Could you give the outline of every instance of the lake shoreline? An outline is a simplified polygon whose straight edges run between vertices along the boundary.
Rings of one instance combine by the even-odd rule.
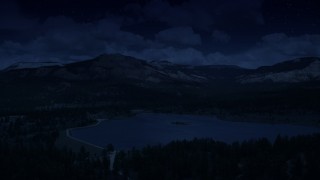
[[[134,116],[112,119],[106,122],[102,121],[93,125],[69,129],[69,131],[74,130],[76,134],[69,134],[70,137],[81,142],[101,147],[102,144],[113,144],[116,149],[131,149],[132,147],[141,148],[150,145],[160,144],[164,145],[176,140],[191,140],[195,138],[211,138],[215,140],[227,143],[240,142],[253,139],[266,138],[273,142],[278,135],[285,136],[294,136],[314,133],[319,133],[320,129],[317,127],[303,126],[294,124],[282,123],[264,123],[250,122],[228,121],[219,118],[215,116],[205,115],[193,115],[165,113],[139,113],[134,115]],[[189,123],[186,126],[185,122]]]
[[[66,136],[71,139],[82,143],[88,145],[92,146],[99,149],[104,149],[103,147],[99,146],[96,145],[80,139],[72,136],[72,132],[71,134],[70,131],[80,129],[92,127],[98,126],[100,123],[108,119],[97,119],[97,122],[94,124],[89,125],[85,126],[81,126],[72,128],[69,128],[65,130]]]

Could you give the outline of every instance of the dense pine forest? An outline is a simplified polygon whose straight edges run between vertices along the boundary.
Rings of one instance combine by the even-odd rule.
[[[265,139],[253,140],[239,143],[227,144],[209,139],[195,139],[192,141],[176,141],[164,146],[160,146],[146,147],[141,150],[133,150],[126,152],[119,153],[117,161],[117,168],[122,171],[127,175],[140,179],[215,179],[219,180],[238,179],[252,180],[261,179],[277,179],[281,180],[288,179],[294,180],[299,179],[317,179],[320,177],[319,173],[320,167],[320,135],[299,136],[291,138],[279,137],[272,143]]]
[[[100,154],[94,154],[84,147],[77,151],[68,146],[58,146],[56,142],[64,129],[71,127],[93,123],[93,118],[82,109],[68,111],[62,110],[52,113],[44,111],[40,113],[30,114],[26,116],[5,116],[0,119],[1,125],[0,160],[1,178],[6,179],[124,179],[219,179],[286,179],[290,180],[303,179],[318,179],[320,167],[320,134],[300,136],[289,138],[279,136],[273,143],[266,139],[252,140],[228,144],[210,139],[195,139],[191,141],[176,141],[165,145],[151,146],[139,149],[118,152],[115,161],[113,170],[110,170],[109,160],[106,149]],[[107,115],[115,117],[117,109]]]

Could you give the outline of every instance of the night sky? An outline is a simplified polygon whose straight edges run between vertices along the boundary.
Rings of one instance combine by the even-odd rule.
[[[282,61],[305,56],[320,56],[320,12],[317,0],[177,0],[125,0],[121,1],[111,0],[90,0],[86,1],[74,0],[2,0],[0,4],[0,69],[18,61],[53,61],[70,62],[92,58],[103,53],[118,53],[148,60],[166,60],[177,63],[198,65],[217,64],[233,64],[245,67],[252,68],[263,65],[270,65]]]

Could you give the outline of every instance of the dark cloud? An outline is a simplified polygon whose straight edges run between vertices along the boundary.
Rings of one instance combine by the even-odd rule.
[[[301,57],[314,56],[320,56],[320,35],[316,34],[311,35],[289,36],[283,33],[274,33],[262,37],[261,41],[251,48],[241,53],[233,54],[225,54],[217,52],[212,54],[208,54],[208,61],[212,63],[219,64],[236,64],[244,67],[253,68],[258,66],[274,64],[283,61]]]
[[[164,30],[156,34],[155,36],[157,41],[171,44],[190,45],[190,46],[197,45],[201,45],[201,39],[200,35],[195,33],[191,27],[174,27],[176,28],[172,28]]]
[[[263,24],[263,18],[260,11],[262,0],[255,0],[251,1],[247,0],[242,1],[228,0],[193,0],[187,1],[178,6],[172,6],[169,2],[165,1],[158,0],[154,0],[146,4],[142,9],[141,9],[146,20],[150,19],[162,21],[167,23],[172,26],[190,26],[195,28],[209,31],[213,26],[219,23],[223,22],[224,24],[230,22],[232,24],[234,19],[241,22],[246,21]]]
[[[172,6],[167,2],[166,1],[154,0],[149,3],[144,7],[143,11],[146,18],[150,19],[154,19],[165,22],[172,26],[189,26],[197,28],[206,29],[213,24],[214,20],[213,21],[213,17],[208,9],[204,10],[204,8],[208,8],[205,6],[195,6],[193,5],[194,1],[187,2],[180,6]]]
[[[23,16],[20,12],[16,2],[7,0],[5,0],[1,3],[3,3],[0,7],[0,29],[17,30],[25,30],[34,27],[37,23],[38,22],[34,19],[30,19]]]
[[[106,19],[91,23],[76,23],[73,19],[62,16],[58,17],[54,17],[47,19],[44,23],[36,25],[38,26],[34,29],[40,29],[39,34],[33,39],[27,42],[9,41],[11,40],[5,41],[0,45],[0,53],[2,64],[7,65],[17,61],[34,61],[42,58],[43,60],[48,61],[48,59],[52,59],[56,61],[68,61],[72,60],[76,57],[81,57],[85,58],[94,57],[102,53],[125,53],[130,50],[138,51],[147,48],[159,47],[163,46],[162,44],[145,38],[144,37],[130,32],[122,31],[119,24],[116,23],[112,20]]]
[[[274,33],[276,34],[271,34],[263,37],[262,40],[263,40],[259,46],[264,47],[262,48],[267,49],[273,54],[277,54],[281,55],[285,57],[309,56],[320,56],[320,35],[318,34],[310,34],[312,35],[307,34],[299,36],[289,36],[283,33]]]
[[[129,55],[148,60],[167,60],[177,63],[200,65],[205,64],[234,64],[246,67],[253,67],[271,64],[292,58],[304,56],[320,56],[320,40],[317,27],[318,19],[312,19],[319,16],[313,7],[308,10],[310,5],[303,5],[304,10],[300,10],[293,0],[293,9],[284,12],[287,8],[285,0],[241,0],[182,0],[178,1],[168,0],[136,0],[114,1],[94,0],[90,2],[78,1],[49,0],[45,1],[3,0],[0,6],[0,66],[6,66],[18,61],[62,61],[66,62],[90,58],[103,53],[119,53]],[[302,13],[308,14],[299,16],[292,13]],[[291,19],[283,16],[294,17]],[[292,33],[294,30],[300,33]]]
[[[127,56],[130,55],[144,59],[159,60],[164,59],[176,63],[200,65],[217,64],[222,64],[237,65],[248,68],[254,68],[259,66],[275,64],[285,60],[288,60],[301,57],[312,56],[320,56],[320,35],[306,35],[291,37],[282,33],[276,33],[264,36],[259,43],[258,43],[244,52],[233,54],[225,54],[218,51],[206,54],[198,50],[191,48],[179,49],[171,47],[154,49],[148,49],[138,52],[128,52]]]
[[[216,41],[223,42],[221,43],[226,43],[230,42],[231,38],[231,36],[226,33],[222,31],[216,30],[214,30],[212,34],[212,38]]]

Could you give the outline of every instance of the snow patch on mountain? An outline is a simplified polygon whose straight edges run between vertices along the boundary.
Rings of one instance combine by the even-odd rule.
[[[289,83],[302,82],[314,80],[320,80],[320,60],[316,60],[308,65],[308,66],[302,69],[289,71],[285,72],[280,72],[256,74],[250,75],[243,78],[243,76],[239,81],[242,83],[247,83],[264,82],[268,81],[277,82],[287,82]]]
[[[22,69],[30,69],[42,67],[59,66],[63,66],[63,64],[62,63],[54,62],[20,62],[16,63],[10,66],[3,70],[6,71]]]

